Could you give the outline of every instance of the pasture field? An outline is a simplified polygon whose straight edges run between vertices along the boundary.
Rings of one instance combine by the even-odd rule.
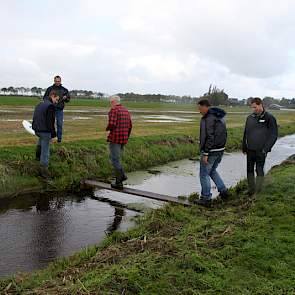
[[[201,116],[198,112],[196,105],[176,104],[146,103],[122,102],[130,110],[133,120],[133,125],[132,137],[156,135],[166,135],[181,134],[196,137],[199,131],[199,123]],[[109,108],[108,102],[105,101],[74,99],[65,107],[64,128],[64,142],[70,142],[80,140],[87,140],[104,139],[106,136],[105,128],[107,123],[107,115]],[[0,138],[0,146],[14,146],[31,145],[35,144],[36,139],[30,135],[26,133],[21,124],[22,120],[31,120],[34,107],[40,100],[36,98],[10,97],[0,97],[0,131],[2,136]],[[250,111],[249,107],[244,107],[228,107],[224,109],[227,111],[227,126],[230,128],[243,128],[245,120]],[[295,112],[291,110],[287,111],[271,111],[276,117],[280,125],[291,124],[295,122]]]

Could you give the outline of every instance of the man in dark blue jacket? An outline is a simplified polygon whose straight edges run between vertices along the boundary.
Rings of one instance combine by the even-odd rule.
[[[63,118],[63,111],[65,104],[69,102],[70,101],[70,97],[69,92],[66,88],[62,86],[61,81],[61,77],[59,76],[55,76],[54,79],[54,83],[52,86],[48,87],[44,95],[43,99],[45,100],[49,100],[49,93],[53,90],[57,93],[59,97],[59,101],[58,102],[55,106],[55,114],[57,126],[57,142],[61,144],[62,138]]]
[[[199,110],[203,116],[200,125],[200,150],[201,154],[200,165],[200,180],[202,188],[201,197],[197,202],[198,204],[207,206],[210,205],[212,199],[211,188],[211,179],[213,180],[220,194],[220,196],[224,201],[228,196],[228,192],[226,186],[216,170],[222,159],[227,138],[227,133],[225,121],[225,117],[226,113],[222,109],[211,106],[208,100],[204,99],[198,102]]]
[[[264,177],[264,168],[266,157],[268,152],[270,152],[277,139],[278,135],[278,129],[276,120],[273,115],[265,111],[264,109],[262,100],[259,98],[253,98],[251,101],[251,107],[254,113],[247,117],[244,133],[243,140],[243,153],[247,155],[247,170],[248,190],[248,194],[252,195],[256,192],[260,192],[263,183]],[[254,169],[256,165],[256,170],[257,176],[255,179]]]
[[[36,134],[39,138],[37,145],[36,152],[36,159],[40,161],[41,167],[40,172],[42,176],[46,177],[48,173],[48,169],[50,152],[50,143],[52,138],[56,137],[55,124],[55,106],[58,102],[59,96],[53,89],[49,94],[49,99],[46,100],[40,103],[36,106],[34,111],[32,127]]]

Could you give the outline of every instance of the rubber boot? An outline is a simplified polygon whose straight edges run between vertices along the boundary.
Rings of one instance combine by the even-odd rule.
[[[119,169],[121,170],[118,172],[120,172],[120,176],[121,182],[126,181],[128,179],[126,175],[127,174],[125,174],[123,169]]]
[[[264,177],[262,176],[257,176],[256,181],[256,193],[260,193],[262,189],[264,180]]]
[[[40,161],[41,151],[41,145],[37,145],[36,148],[36,152],[35,157],[36,161]]]
[[[42,178],[46,179],[50,178],[50,174],[48,168],[42,165],[39,167],[39,176],[43,177]]]
[[[246,193],[250,196],[254,194],[255,194],[255,178],[254,174],[247,174],[248,188],[248,192]]]
[[[115,182],[114,180],[111,184],[111,187],[115,189],[121,190],[123,189],[122,176],[123,178],[121,171],[117,170],[115,170]]]

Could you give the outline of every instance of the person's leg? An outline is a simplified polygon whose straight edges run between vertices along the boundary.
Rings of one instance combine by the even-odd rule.
[[[41,150],[40,163],[43,167],[48,168],[49,162],[50,150],[50,146],[51,134],[49,133],[39,133],[40,135]]]
[[[62,137],[63,121],[63,110],[57,109],[56,109],[55,113],[56,117],[57,131],[57,138],[58,142],[61,142],[62,141]]]
[[[256,191],[258,194],[261,190],[263,185],[264,177],[264,164],[265,166],[266,155],[261,152],[257,152],[256,157],[256,171],[257,175],[256,182]]]
[[[110,159],[114,169],[114,172],[116,180],[115,182],[111,184],[113,188],[121,189],[123,188],[122,179],[122,172],[123,170],[120,162],[120,158],[122,150],[121,144],[111,143],[109,144],[110,158]]]
[[[122,152],[121,145],[119,144],[113,143],[109,143],[110,159],[113,166],[115,170],[121,170],[122,168],[120,161],[120,157]]]
[[[208,161],[208,164],[205,164],[201,158],[200,165],[200,171],[199,176],[202,190],[201,191],[201,197],[206,199],[209,200],[210,200],[212,196],[211,191],[211,187],[210,174],[213,164]]]
[[[122,181],[128,180],[127,179],[127,177],[124,171],[124,169],[122,165],[121,164],[120,162],[121,167],[120,171],[121,177],[120,176],[121,180]],[[119,160],[119,162],[123,154],[124,150],[124,144],[121,144],[121,150]]]
[[[227,189],[222,179],[216,169],[218,169],[217,168],[221,161],[223,156],[223,152],[216,152],[218,153],[213,153],[215,154],[211,156],[212,158],[213,165],[211,170],[210,172],[210,176],[213,181],[215,184],[220,194],[223,195],[227,194]],[[210,154],[209,156],[209,162],[210,160]]]
[[[254,194],[255,192],[255,178],[254,169],[256,161],[256,155],[255,151],[248,151],[247,154],[247,173],[248,189],[248,193],[250,194]]]
[[[36,151],[35,156],[36,161],[40,161],[41,151],[41,140],[39,137],[37,143],[36,147]]]

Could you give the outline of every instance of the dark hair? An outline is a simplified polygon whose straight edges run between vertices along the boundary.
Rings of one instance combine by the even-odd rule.
[[[55,90],[51,90],[49,94],[49,97],[53,96],[56,97],[58,96],[57,92]]]
[[[250,102],[250,104],[256,103],[255,104],[259,105],[263,104],[263,102],[260,98],[256,97],[254,98],[252,98]]]
[[[62,78],[58,75],[57,74],[54,78],[55,79],[57,78],[60,79]]]
[[[209,101],[210,100],[204,99],[202,99],[198,101],[198,105],[203,106],[210,107],[211,105]]]

